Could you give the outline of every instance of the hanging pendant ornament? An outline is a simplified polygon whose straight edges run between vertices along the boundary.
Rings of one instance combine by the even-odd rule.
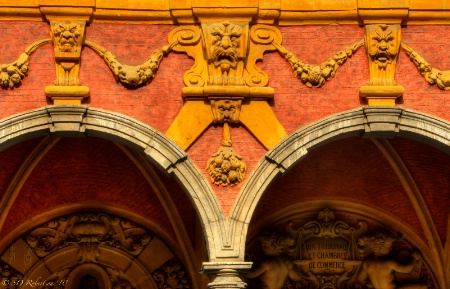
[[[223,139],[221,149],[208,160],[206,168],[211,176],[212,182],[217,185],[228,186],[228,185],[232,186],[242,181],[245,175],[246,167],[245,163],[241,161],[242,157],[235,153],[232,147],[232,144],[230,134],[229,124],[226,121],[223,126]]]

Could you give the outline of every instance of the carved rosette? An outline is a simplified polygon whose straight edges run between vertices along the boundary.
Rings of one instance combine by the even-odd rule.
[[[433,275],[422,258],[421,254],[396,232],[391,232],[375,221],[345,212],[335,212],[326,208],[315,214],[309,212],[284,219],[270,225],[270,229],[261,233],[249,247],[247,254],[255,264],[252,271],[248,273],[249,283],[249,288],[266,288],[268,284],[277,284],[277,288],[338,289],[371,288],[378,289],[386,288],[379,284],[394,284],[399,287],[420,289],[435,288]]]
[[[98,248],[106,245],[115,247],[125,251],[131,255],[136,256],[140,254],[145,246],[149,243],[152,237],[148,231],[135,225],[129,221],[114,217],[102,214],[76,214],[70,216],[57,219],[49,222],[44,226],[35,229],[28,234],[26,238],[27,243],[39,257],[44,257],[54,251],[67,246],[74,245],[79,248],[80,263],[89,262],[96,262],[99,255]]]
[[[375,25],[366,25],[365,27],[366,31],[365,42],[366,49],[369,59],[370,85],[386,85],[390,86],[396,85],[394,78],[396,65],[401,41],[401,30],[400,25],[391,25],[377,24]]]
[[[174,260],[170,260],[163,265],[152,273],[152,277],[157,285],[158,289],[165,289],[169,288],[174,289],[187,289],[191,288],[191,284],[190,280],[183,267],[178,261],[173,259]]]

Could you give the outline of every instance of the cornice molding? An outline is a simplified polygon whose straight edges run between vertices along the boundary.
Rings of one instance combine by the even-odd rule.
[[[6,20],[57,21],[64,20],[98,22],[124,22],[162,24],[197,24],[201,22],[219,22],[225,20],[238,22],[243,21],[258,24],[301,25],[352,24],[375,24],[380,23],[416,25],[450,24],[450,11],[448,11],[448,1],[437,1],[431,2],[419,0],[400,0],[392,1],[370,0],[347,0],[335,1],[319,0],[308,3],[301,1],[275,0],[258,1],[254,0],[238,1],[225,0],[213,3],[201,0],[184,1],[178,0],[167,0],[155,1],[147,0],[139,1],[135,0],[121,1],[117,3],[105,0],[85,0],[81,1],[69,0],[60,1],[48,0],[21,0],[15,3],[5,0],[0,0],[0,20]]]

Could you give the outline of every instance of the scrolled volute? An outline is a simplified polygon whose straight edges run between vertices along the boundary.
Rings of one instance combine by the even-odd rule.
[[[21,54],[17,60],[9,64],[0,64],[1,69],[0,74],[0,86],[3,88],[13,88],[17,85],[19,85],[24,78],[28,75],[29,65],[29,58],[34,51],[40,47],[46,44],[51,42],[51,38],[37,41],[32,44],[26,48],[24,52]]]

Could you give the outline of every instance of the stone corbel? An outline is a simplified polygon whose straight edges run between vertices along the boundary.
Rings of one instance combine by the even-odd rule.
[[[82,99],[89,96],[89,88],[85,86],[81,86],[81,82],[78,78],[80,66],[81,52],[85,38],[85,22],[77,21],[64,21],[58,22],[50,21],[52,41],[54,47],[56,70],[56,78],[54,86],[47,86],[45,89],[47,96],[52,99],[54,104],[81,104]]]
[[[266,101],[274,96],[274,90],[268,86],[268,75],[256,66],[256,62],[262,59],[264,52],[277,50],[271,42],[281,43],[281,34],[276,28],[263,25],[256,25],[249,29],[248,23],[223,21],[218,23],[203,23],[201,28],[194,26],[184,26],[173,30],[169,37],[168,42],[177,41],[177,45],[173,46],[173,51],[184,52],[195,60],[194,66],[184,74],[185,87],[182,92],[186,101],[183,108],[166,133],[168,137],[176,142],[181,148],[187,149],[211,123],[217,122],[217,112],[214,107],[217,101],[232,103],[236,101],[247,100],[237,105],[241,107],[239,115],[231,122],[243,124],[268,150],[287,135],[284,129],[278,121]],[[269,130],[273,133],[269,135],[265,132]]]
[[[397,86],[394,79],[395,71],[401,40],[401,28],[399,24],[371,24],[365,26],[365,43],[366,51],[368,56],[369,64],[370,81],[368,86],[364,86],[360,88],[360,96],[367,99],[369,106],[395,106],[395,100],[403,94],[404,90],[403,86]]]

